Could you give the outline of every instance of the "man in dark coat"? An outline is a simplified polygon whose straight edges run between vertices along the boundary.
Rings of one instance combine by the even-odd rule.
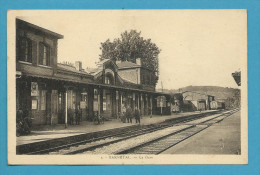
[[[76,125],[79,125],[80,123],[80,121],[81,113],[79,105],[76,109],[75,113],[76,115]]]
[[[71,125],[75,124],[74,123],[73,114],[74,116],[72,109],[70,108],[68,108],[68,112],[69,124]]]
[[[132,124],[132,110],[130,106],[128,106],[126,110],[126,117],[129,124],[131,122]]]
[[[125,123],[126,121],[125,113],[121,112],[119,112],[119,117],[122,122]]]
[[[22,121],[24,116],[23,112],[21,108],[19,108],[17,112],[16,119],[17,123],[21,122]]]
[[[122,115],[120,117],[122,122],[125,123],[126,123],[126,109],[124,105],[122,105],[122,110],[120,114]]]
[[[134,115],[136,120],[137,121],[135,122],[140,124],[140,112],[138,108],[136,106],[135,110],[135,114]]]

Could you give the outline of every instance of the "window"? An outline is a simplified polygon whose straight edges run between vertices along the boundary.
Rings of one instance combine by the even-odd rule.
[[[97,100],[98,98],[98,89],[94,89],[94,100]]]
[[[105,79],[105,84],[110,84],[110,78],[106,76]]]
[[[24,37],[20,37],[18,40],[18,48],[17,59],[21,61],[30,62],[31,64],[32,60],[32,41],[29,39]]]
[[[41,65],[50,66],[50,47],[47,45],[43,43],[40,43],[39,48],[40,53],[39,56],[39,64]]]
[[[110,85],[114,84],[114,80],[113,75],[109,73],[110,74],[106,74],[105,77],[105,84],[110,84]]]

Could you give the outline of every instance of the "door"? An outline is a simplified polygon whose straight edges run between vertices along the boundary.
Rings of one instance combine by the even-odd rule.
[[[112,115],[113,110],[112,109],[112,99],[110,90],[104,90],[103,99],[103,113],[104,117],[111,117]]]
[[[106,102],[107,100],[106,106],[106,110],[109,117],[111,117],[112,111],[111,98],[111,94],[106,94]]]
[[[52,90],[51,97],[51,124],[57,124],[58,122],[58,94],[57,90]]]
[[[84,121],[87,120],[89,114],[88,109],[89,109],[88,104],[88,94],[86,93],[82,93],[81,96],[80,106],[81,112],[81,119],[79,120],[83,121],[84,119]]]

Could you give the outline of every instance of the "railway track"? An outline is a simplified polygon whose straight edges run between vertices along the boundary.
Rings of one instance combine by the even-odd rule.
[[[70,136],[65,138],[60,138],[44,141],[21,145],[16,146],[16,151],[18,155],[26,154],[29,155],[33,155],[48,154],[52,152],[57,152],[58,150],[67,149],[74,146],[82,145],[102,140],[109,138],[120,136],[124,136],[127,132],[128,133],[141,130],[141,129],[158,127],[176,124],[177,124],[184,121],[190,121],[196,118],[201,118],[210,115],[218,113],[220,113],[220,111],[213,111],[208,113],[196,114],[183,117],[174,118],[166,120],[163,122],[155,124],[145,125],[136,125],[119,128],[112,129],[103,131],[99,131],[91,133],[82,134],[74,136]]]
[[[167,120],[161,123],[143,126],[138,127],[140,128],[135,128],[126,132],[112,133],[104,137],[100,137],[90,140],[85,140],[80,142],[76,142],[71,144],[63,145],[59,147],[52,148],[48,150],[44,150],[45,153],[50,154],[68,155],[75,154],[89,153],[96,150],[101,149],[104,147],[126,141],[127,140],[144,136],[148,134],[159,132],[162,130],[171,130],[175,126],[182,124],[182,125],[186,125],[181,129],[177,131],[171,132],[170,135],[174,133],[177,134],[185,131],[188,133],[188,129],[192,133],[198,133],[193,131],[194,129],[194,124],[190,124],[188,123],[200,119],[204,120],[204,123],[211,121],[209,120],[205,120],[210,114],[201,114],[199,115],[191,116],[187,117],[177,118],[174,120]],[[127,154],[132,152],[132,149],[136,149],[143,145],[149,144],[150,141],[152,145],[152,140],[144,143],[137,146],[132,147],[127,150],[119,151],[113,153],[116,154]],[[158,138],[153,141],[154,142],[159,139],[160,140],[168,135],[167,133],[166,135]],[[203,127],[197,130],[200,131],[204,128]],[[220,117],[225,114],[220,114],[219,118]],[[216,118],[212,117],[210,119],[212,120]],[[217,112],[218,115],[221,112]]]
[[[150,141],[139,145],[135,147],[133,147],[117,153],[118,154],[159,154],[166,150],[183,141],[202,131],[214,124],[220,122],[237,111],[238,110],[233,110],[220,116],[207,120],[197,123],[193,123],[195,124],[191,127],[183,130],[182,131],[167,135]]]

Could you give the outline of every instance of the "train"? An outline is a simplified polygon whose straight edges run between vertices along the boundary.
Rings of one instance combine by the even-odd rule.
[[[215,101],[211,101],[210,103],[211,109],[225,109],[225,103],[223,102]]]
[[[226,109],[226,105],[225,101],[221,100],[215,100],[214,96],[207,95],[205,96],[204,94],[204,96],[200,94],[198,95],[195,91],[194,93],[190,95],[185,97],[184,98],[183,93],[179,93],[171,94],[171,112],[174,113],[185,112],[198,111],[211,110],[215,110]]]

